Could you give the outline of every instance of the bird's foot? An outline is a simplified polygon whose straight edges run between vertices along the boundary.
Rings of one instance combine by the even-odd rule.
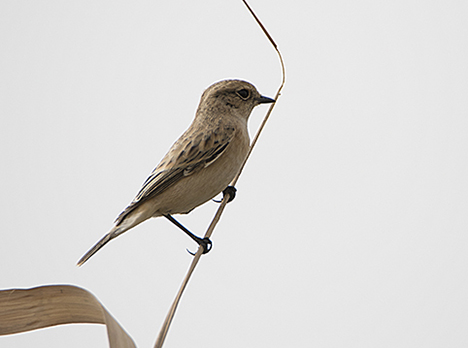
[[[206,237],[204,238],[197,237],[193,239],[200,245],[198,246],[203,246],[203,253],[201,254],[205,254],[212,250],[212,243],[210,239]],[[194,256],[195,254],[187,249],[187,250],[190,254]]]
[[[230,196],[227,202],[228,203],[234,200],[237,190],[234,186],[228,186],[225,190],[221,191],[223,192],[223,200],[226,195]],[[214,200],[213,198],[213,201],[217,203],[221,203],[223,201],[221,200]]]
[[[205,254],[209,252],[210,251],[212,247],[212,243],[210,239],[206,237],[204,238],[199,237],[192,233],[169,214],[164,214],[163,216],[165,217],[174,224],[178,227],[197,243],[199,245],[203,247],[203,254]],[[196,255],[188,250],[187,250],[190,254],[194,255]]]

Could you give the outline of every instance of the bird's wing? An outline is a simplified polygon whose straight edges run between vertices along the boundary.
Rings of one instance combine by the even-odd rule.
[[[235,128],[229,126],[217,128],[210,132],[206,131],[200,134],[189,135],[188,132],[184,133],[172,147],[159,164],[145,181],[140,190],[134,199],[124,211],[120,214],[116,220],[117,225],[121,223],[125,218],[130,213],[143,202],[160,194],[180,180],[214,163],[226,150],[233,138],[235,133]]]

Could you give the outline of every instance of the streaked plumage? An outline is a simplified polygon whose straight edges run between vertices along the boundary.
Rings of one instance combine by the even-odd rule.
[[[239,80],[224,80],[210,86],[202,95],[194,120],[190,126],[172,146],[168,152],[147,179],[134,199],[118,217],[113,228],[92,248],[79,260],[78,265],[82,264],[107,243],[107,242],[151,217],[157,217],[167,214],[185,214],[214,197],[226,188],[238,172],[247,154],[250,143],[247,126],[247,122],[253,108],[262,103],[270,103],[275,101],[260,95],[254,86],[247,82]]]

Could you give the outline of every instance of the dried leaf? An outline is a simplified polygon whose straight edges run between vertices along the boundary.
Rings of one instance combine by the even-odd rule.
[[[84,323],[106,324],[110,348],[136,348],[132,339],[96,298],[96,297],[86,290],[75,286],[65,285],[53,285],[51,286],[44,286],[28,289],[10,289],[0,291],[0,335],[14,334],[62,324]]]

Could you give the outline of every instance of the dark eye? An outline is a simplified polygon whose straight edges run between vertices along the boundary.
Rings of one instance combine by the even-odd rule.
[[[245,100],[249,97],[250,93],[247,89],[242,89],[238,91],[237,92],[237,93],[241,98]]]

